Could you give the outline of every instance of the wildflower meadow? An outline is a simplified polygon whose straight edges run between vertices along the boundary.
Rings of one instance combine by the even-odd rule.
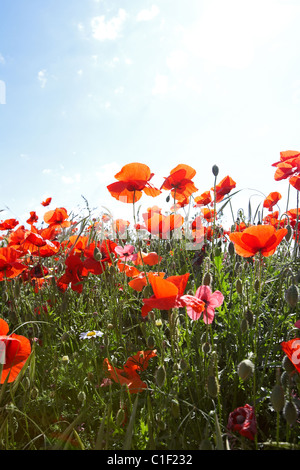
[[[43,221],[32,211],[23,226],[15,218],[0,221],[0,450],[75,450],[185,452],[208,450],[300,450],[300,323],[298,286],[300,281],[299,236],[300,151],[283,151],[274,165],[274,190],[257,207],[234,214],[228,227],[222,224],[223,210],[230,210],[233,198],[238,197],[237,183],[215,164],[207,177],[208,187],[198,188],[196,171],[188,164],[178,164],[157,188],[152,184],[153,170],[143,163],[128,163],[107,187],[107,195],[132,209],[132,221],[113,217],[109,210],[77,218],[64,207],[53,207],[51,195],[41,203],[44,207]],[[283,213],[278,208],[278,201],[283,198],[276,190],[276,181],[286,180],[289,196]],[[155,204],[155,197],[165,194],[167,211]],[[149,195],[154,204],[143,210],[143,195]]]

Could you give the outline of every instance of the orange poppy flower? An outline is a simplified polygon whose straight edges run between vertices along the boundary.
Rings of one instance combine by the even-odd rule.
[[[277,168],[274,177],[275,180],[278,181],[285,179],[293,175],[297,170],[299,173],[300,167],[300,153],[297,151],[290,150],[286,151],[280,152],[280,161],[276,162],[271,165]]]
[[[7,219],[1,222],[0,223],[0,230],[10,230],[16,227],[19,223],[16,219]]]
[[[283,343],[282,341],[281,346],[282,350],[283,350],[289,359],[294,365],[298,372],[300,373],[300,338],[296,338]]]
[[[26,253],[30,252],[31,255],[36,256],[44,257],[51,256],[59,252],[60,247],[60,243],[57,241],[51,241],[42,237],[39,233],[35,233],[31,231],[27,231],[22,242],[20,244],[20,248]]]
[[[31,347],[29,339],[21,335],[13,334],[8,335],[9,327],[7,323],[2,319],[0,319],[0,361],[2,369],[2,374],[0,371],[0,378],[1,376],[0,384],[3,384],[7,380],[8,384],[12,382],[16,379],[23,367],[31,352]]]
[[[300,175],[294,175],[296,176],[292,176],[289,180],[289,182],[296,190],[300,191]]]
[[[53,227],[62,228],[69,227],[71,224],[71,222],[66,220],[69,217],[66,209],[62,207],[63,208],[56,208],[55,210],[51,210],[45,213],[44,216],[44,220],[48,225]]]
[[[180,164],[171,170],[170,174],[164,181],[160,189],[171,190],[171,194],[174,200],[181,201],[187,199],[190,195],[198,190],[195,186],[192,180],[196,173],[194,169],[188,165],[184,164]]]
[[[215,216],[215,211],[212,209],[207,208],[205,207],[206,208],[201,208],[202,217],[208,222],[210,222],[214,219],[214,215],[216,220],[217,218],[217,213]]]
[[[104,358],[104,368],[109,377],[122,386],[123,385],[127,386],[130,394],[138,393],[143,391],[143,390],[147,389],[147,384],[141,380],[138,372],[145,371],[148,367],[149,360],[153,357],[157,356],[156,350],[148,350],[146,351],[139,351],[136,355],[129,357],[124,366],[123,369],[116,368],[110,364],[108,358]]]
[[[107,186],[107,188],[113,197],[118,200],[127,203],[137,202],[142,196],[142,191],[149,196],[156,197],[162,192],[150,184],[149,182],[154,175],[150,170],[150,169],[147,165],[140,163],[131,163],[124,166],[115,176],[118,181]]]
[[[51,196],[50,198],[49,196],[46,200],[41,203],[44,207],[48,206],[51,202],[52,200]]]
[[[220,202],[223,200],[224,196],[231,192],[231,190],[235,188],[236,187],[236,183],[230,176],[226,176],[226,177],[222,179],[220,183],[216,185],[216,202]],[[212,191],[214,191],[214,188],[211,188]]]
[[[263,206],[265,208],[266,208],[271,211],[273,208],[278,202],[282,197],[280,193],[278,192],[271,192],[266,198],[264,201]]]
[[[160,276],[155,275],[152,273],[148,273],[148,280],[152,287],[154,295],[147,299],[143,299],[142,315],[143,317],[147,316],[150,311],[154,308],[161,310],[168,310],[172,308],[181,306],[180,298],[184,293],[185,288],[189,278],[189,272],[183,275],[175,276],[171,276],[163,280]]]
[[[281,241],[287,233],[287,229],[283,228],[276,231],[275,227],[271,225],[259,225],[255,226],[251,226],[240,232],[234,232],[229,235],[230,240],[234,243],[236,253],[243,257],[251,257],[260,252],[262,256],[267,257],[273,255]]]
[[[170,239],[170,232],[177,228],[180,228],[184,222],[184,218],[179,214],[171,214],[166,216],[162,214],[160,209],[159,213],[156,209],[149,208],[147,212],[143,214],[143,217],[146,229],[153,235],[158,235],[162,238]]]
[[[145,252],[138,252],[137,254],[137,258],[134,262],[135,265],[146,265],[153,266],[159,263],[162,259],[161,255],[160,257],[156,252],[143,253]]]
[[[206,191],[199,196],[194,199],[195,203],[194,207],[198,207],[203,205],[207,205],[212,202],[211,192],[209,190],[207,191]]]

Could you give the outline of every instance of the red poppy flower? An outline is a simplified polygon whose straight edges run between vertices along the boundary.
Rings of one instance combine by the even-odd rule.
[[[55,210],[51,210],[45,213],[44,216],[44,221],[50,226],[60,228],[69,227],[71,224],[71,222],[66,220],[69,217],[66,209],[62,207],[63,208],[56,208]]]
[[[214,219],[214,215],[216,220],[217,218],[217,213],[215,216],[215,211],[212,209],[207,208],[205,207],[206,208],[201,208],[202,217],[208,222],[210,222]]]
[[[80,255],[81,254],[70,254],[67,258],[65,262],[66,266],[66,270],[64,274],[59,278],[57,282],[57,286],[64,292],[70,284],[72,290],[81,293],[83,289],[83,285],[84,277],[88,275],[88,271],[85,267]]]
[[[154,175],[150,170],[150,169],[147,165],[140,163],[131,163],[124,166],[115,176],[118,181],[107,186],[107,188],[113,197],[118,200],[127,203],[137,202],[142,196],[142,190],[146,195],[154,197],[158,196],[161,192],[160,190],[152,186],[149,182]]]
[[[223,200],[224,196],[231,192],[231,190],[235,188],[236,186],[236,182],[229,176],[225,176],[220,183],[216,185],[216,202],[220,202]],[[211,188],[212,191],[214,191],[214,188]]]
[[[300,338],[296,338],[283,343],[282,341],[281,346],[282,350],[283,350],[289,359],[294,365],[298,372],[300,373]]]
[[[142,315],[143,317],[147,316],[150,311],[154,308],[162,310],[168,310],[172,308],[177,307],[184,306],[180,300],[181,296],[183,296],[185,288],[189,278],[189,272],[183,275],[175,276],[171,276],[163,280],[160,276],[155,275],[152,273],[148,273],[148,280],[152,287],[154,295],[147,299],[143,299]]]
[[[212,199],[210,191],[208,191],[210,190],[206,191],[199,196],[194,199],[195,203],[196,203],[194,207],[198,207],[203,205],[207,205],[212,202]]]
[[[275,227],[271,225],[259,225],[255,226],[251,226],[247,228],[242,232],[234,232],[229,235],[230,240],[234,243],[236,253],[243,257],[251,257],[259,252],[262,256],[267,257],[273,255],[282,240],[287,233],[287,229],[283,228],[276,231]]]
[[[245,406],[239,407],[230,413],[227,426],[228,430],[233,432],[237,432],[241,435],[253,441],[255,436],[257,433],[257,428],[254,407],[247,404]]]
[[[48,204],[49,206],[52,200],[51,196],[50,198],[49,196],[46,200],[41,203],[44,207],[48,206]]]
[[[0,230],[10,230],[17,226],[20,223],[15,219],[7,219],[1,222],[0,223]]]
[[[146,370],[148,366],[149,360],[153,357],[157,356],[156,350],[149,350],[145,351],[140,351],[134,356],[129,357],[124,366],[123,369],[118,369],[111,365],[108,359],[104,359],[104,368],[109,375],[109,377],[122,386],[123,385],[127,386],[130,394],[138,393],[143,391],[143,390],[147,389],[147,384],[141,380],[138,372]]]
[[[0,383],[3,384],[7,380],[8,384],[12,382],[16,379],[23,367],[31,352],[31,347],[29,339],[21,335],[13,334],[8,335],[9,327],[7,323],[2,319],[0,319],[0,361],[2,369],[2,375],[0,371]]]
[[[2,247],[0,250],[0,281],[6,278],[12,278],[16,277],[26,269],[28,268],[23,264],[18,261],[21,254],[22,253],[10,247]]]
[[[60,247],[60,243],[57,241],[51,241],[44,238],[39,234],[31,231],[27,231],[22,242],[20,243],[20,247],[25,253],[30,252],[31,255],[35,256],[46,257],[51,256],[59,252]]]
[[[28,224],[32,225],[38,221],[38,217],[35,211],[31,211],[30,213],[30,217],[27,221]]]
[[[180,164],[171,170],[170,174],[165,180],[160,189],[171,190],[171,194],[174,200],[180,201],[185,199],[198,190],[195,186],[192,180],[196,173],[194,169],[188,165]]]
[[[296,176],[292,176],[289,180],[289,182],[296,190],[300,191],[300,175],[294,175]]]
[[[286,151],[280,152],[280,159],[281,160],[271,165],[277,168],[275,173],[274,178],[277,181],[288,178],[300,170],[300,154],[298,151],[294,151],[288,150],[290,151]]]
[[[265,208],[266,208],[271,211],[273,208],[278,202],[282,197],[280,193],[278,192],[271,192],[266,198],[264,201],[263,206]]]

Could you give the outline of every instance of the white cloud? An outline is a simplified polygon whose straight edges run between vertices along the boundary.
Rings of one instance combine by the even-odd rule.
[[[96,176],[99,182],[106,185],[115,182],[114,175],[119,172],[121,168],[119,164],[115,162],[114,162],[103,165],[100,170],[102,171],[96,172]]]
[[[159,95],[166,94],[169,90],[169,81],[167,76],[163,75],[157,74],[155,78],[155,84],[153,89],[152,90],[152,94],[155,95]]]
[[[62,175],[61,179],[63,183],[68,185],[71,184],[79,183],[81,178],[79,172],[77,175],[76,173],[73,177],[67,176]]]
[[[93,18],[91,22],[92,30],[92,34],[94,38],[100,41],[110,40],[114,40],[119,37],[124,23],[127,17],[127,14],[125,10],[120,8],[117,15],[109,20],[106,21],[105,16],[97,16]]]
[[[149,21],[151,20],[158,15],[160,11],[158,7],[156,5],[152,5],[150,9],[144,9],[140,11],[137,15],[136,20],[139,21]]]
[[[175,72],[179,70],[180,70],[184,69],[187,65],[188,60],[186,52],[182,50],[174,50],[166,60],[167,65],[169,69]]]
[[[0,52],[0,64],[5,64],[5,60],[2,54]]]
[[[115,95],[116,94],[122,94],[124,91],[124,87],[122,86],[119,87],[114,90]]]
[[[44,88],[45,87],[47,82],[47,78],[46,76],[47,72],[46,69],[45,69],[38,71],[38,81],[40,82],[41,88]]]
[[[247,68],[252,62],[256,52],[263,44],[272,40],[280,33],[285,30],[293,19],[296,12],[299,13],[300,6],[279,2],[275,0],[253,0],[249,2],[242,2],[238,0],[229,0],[225,2],[221,0],[206,0],[200,19],[184,33],[184,44],[187,50],[196,58],[201,58],[214,65],[236,68]]]

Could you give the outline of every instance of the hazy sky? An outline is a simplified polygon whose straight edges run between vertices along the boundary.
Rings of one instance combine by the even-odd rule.
[[[93,208],[109,207],[116,217],[123,217],[133,209],[112,199],[105,186],[115,181],[114,174],[126,163],[139,162],[148,164],[155,176],[154,181],[159,187],[172,168],[181,162],[192,166],[198,171],[194,180],[200,194],[213,186],[212,165],[217,164],[220,170],[219,180],[229,174],[242,191],[233,200],[233,208],[246,207],[250,196],[255,208],[262,200],[261,193],[282,192],[284,211],[288,181],[275,182],[272,163],[278,161],[280,150],[300,150],[300,4],[299,0],[83,0],[0,0],[0,151],[1,173],[0,198],[0,220],[14,216],[24,221],[33,209],[40,215],[46,211],[39,203],[50,195],[53,199],[50,208],[64,207],[69,211],[84,204],[83,195]],[[144,209],[161,201],[143,196],[140,202]],[[296,196],[293,188],[290,207],[296,205]]]

